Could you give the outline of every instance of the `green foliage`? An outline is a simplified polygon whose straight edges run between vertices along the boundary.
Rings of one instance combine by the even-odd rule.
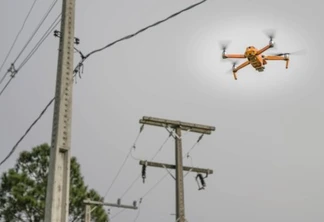
[[[3,174],[1,178],[0,191],[0,219],[9,222],[27,221],[30,222],[40,222],[44,220],[47,182],[47,178],[49,165],[50,147],[48,144],[43,144],[33,148],[31,152],[25,151],[21,153],[14,167]],[[103,200],[96,191],[85,186],[82,175],[81,176],[80,166],[75,157],[71,157],[70,184],[70,222],[84,221],[84,213],[85,207],[82,201],[89,197],[92,200],[99,201],[103,201]],[[92,220],[98,222],[108,222],[108,217],[103,207],[99,206],[91,212]]]

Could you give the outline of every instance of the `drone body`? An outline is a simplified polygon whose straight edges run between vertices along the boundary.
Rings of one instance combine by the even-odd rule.
[[[286,63],[286,69],[288,69],[289,59],[289,54],[292,54],[290,53],[279,53],[272,55],[263,55],[263,53],[269,49],[274,47],[274,45],[273,36],[269,36],[270,38],[269,44],[260,49],[255,48],[257,47],[252,46],[248,46],[245,51],[244,54],[226,54],[226,46],[222,47],[223,51],[222,56],[223,59],[247,59],[247,61],[243,62],[243,63],[236,67],[236,63],[233,63],[232,71],[233,73],[234,79],[237,80],[237,76],[236,73],[241,69],[249,65],[251,65],[255,70],[259,72],[263,72],[267,63],[268,60],[278,60],[285,61]]]

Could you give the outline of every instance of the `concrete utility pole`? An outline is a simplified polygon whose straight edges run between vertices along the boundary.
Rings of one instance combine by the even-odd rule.
[[[134,210],[138,209],[136,200],[134,201],[132,206],[128,205],[123,205],[120,203],[120,199],[118,199],[117,204],[110,203],[106,203],[97,201],[92,201],[89,199],[85,200],[84,199],[85,209],[86,209],[85,216],[85,222],[91,222],[91,207],[90,205],[110,206],[113,207],[121,208],[134,209]]]
[[[50,161],[46,200],[45,218],[45,222],[68,222],[69,212],[69,194],[70,172],[70,157],[71,135],[72,102],[73,76],[74,41],[74,30],[75,8],[75,0],[63,0],[62,7],[61,34],[60,39],[56,82],[55,103],[53,119]]]
[[[183,171],[190,171],[200,173],[212,174],[213,172],[212,170],[206,169],[187,167],[183,167],[182,145],[181,130],[204,134],[211,134],[211,131],[215,131],[215,127],[189,123],[177,121],[144,116],[139,122],[143,124],[168,128],[171,128],[175,130],[175,136],[174,134],[175,142],[175,158],[176,164],[174,165],[144,161],[140,161],[140,165],[146,166],[159,167],[170,169],[175,169],[176,173],[175,179],[176,181],[176,218],[177,222],[186,222],[185,215],[184,196],[184,192]],[[141,172],[145,174],[145,169]],[[143,178],[145,177],[143,174]]]

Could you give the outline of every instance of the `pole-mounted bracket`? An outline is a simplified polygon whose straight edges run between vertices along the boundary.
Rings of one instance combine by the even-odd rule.
[[[61,32],[57,30],[54,30],[54,36],[60,38],[61,36]],[[79,45],[80,43],[80,39],[76,37],[74,37],[74,44]]]

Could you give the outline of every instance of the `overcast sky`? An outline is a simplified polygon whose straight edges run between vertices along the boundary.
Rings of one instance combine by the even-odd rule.
[[[104,196],[138,133],[142,116],[150,116],[216,126],[216,132],[204,137],[184,161],[184,165],[213,169],[215,173],[206,179],[207,187],[205,191],[198,191],[194,172],[185,177],[185,195],[186,217],[188,221],[220,222],[322,222],[324,201],[324,174],[322,127],[324,123],[323,89],[321,85],[323,81],[321,54],[323,50],[322,4],[320,0],[296,1],[223,1],[209,0],[201,5],[139,35],[92,56],[85,62],[83,75],[74,86],[72,140],[72,155],[78,157],[86,183]],[[0,156],[2,160],[53,96],[56,74],[58,39],[51,34],[25,66],[20,71],[0,98]],[[128,0],[108,1],[104,0],[86,1],[77,0],[75,34],[81,42],[78,48],[85,54],[168,16],[198,1],[190,0]],[[220,40],[232,40],[227,52],[242,53],[249,44],[261,49],[269,40],[262,31],[266,29],[276,29],[277,48],[268,52],[289,52],[307,48],[308,54],[301,56],[291,56],[289,69],[285,70],[285,61],[269,62],[263,73],[258,73],[251,66],[239,71],[237,82],[228,71],[232,64],[221,60]],[[164,128],[146,126],[137,143],[135,150],[105,199],[108,202],[116,202],[142,171],[137,159],[150,159],[169,135]],[[144,198],[137,221],[174,221],[175,205],[175,184],[172,177],[168,176]],[[2,63],[31,5],[34,0],[1,0],[0,5],[0,62]],[[53,109],[53,105],[22,142],[7,162],[0,167],[0,173],[13,166],[19,153],[45,142],[50,143]],[[0,76],[9,68],[48,8],[52,1],[38,0],[32,13]],[[122,203],[129,204],[143,196],[167,172],[161,168],[148,168],[146,184],[139,179],[122,199]],[[62,4],[59,0],[54,9],[17,63],[19,65],[59,13]],[[174,164],[174,142],[171,138],[154,161]],[[111,220],[115,222],[134,221],[137,211],[127,210]],[[200,135],[195,133],[188,133],[183,138],[184,154],[193,145]],[[116,214],[120,210],[113,208],[110,215]],[[81,59],[75,53],[75,63]]]

